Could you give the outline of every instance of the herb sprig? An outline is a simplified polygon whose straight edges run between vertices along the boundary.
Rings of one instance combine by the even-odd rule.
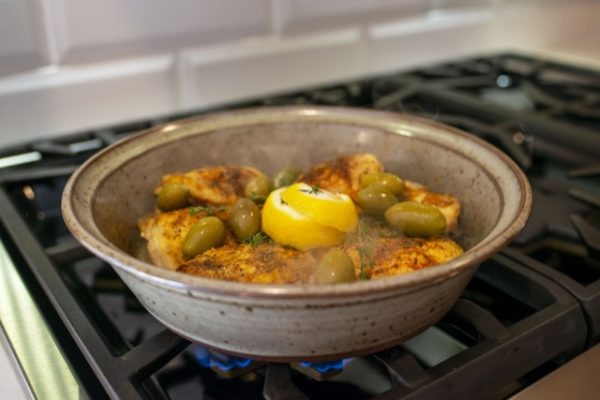
[[[301,192],[309,194],[317,194],[321,192],[321,190],[319,186],[317,185],[312,185],[311,184],[310,189],[306,190],[307,189],[300,189]]]
[[[223,211],[225,211],[229,208],[226,206],[193,206],[189,208],[189,214],[192,216],[202,212],[206,212],[207,215],[211,216]]]
[[[360,219],[356,232],[351,235],[349,235],[346,243],[352,246],[356,246],[360,260],[360,268],[359,279],[364,280],[370,280],[369,270],[374,264],[375,249],[376,243],[374,237],[373,229],[365,219]]]
[[[244,240],[244,243],[250,244],[251,246],[255,246],[261,243],[269,241],[269,237],[264,233],[260,231],[255,234]]]

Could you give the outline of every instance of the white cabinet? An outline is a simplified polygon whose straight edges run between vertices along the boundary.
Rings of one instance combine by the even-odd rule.
[[[61,61],[67,63],[105,60],[177,49],[183,46],[191,46],[210,42],[230,40],[266,32],[270,26],[270,2],[266,0],[103,0],[49,0]]]
[[[454,58],[455,59],[480,52],[484,49],[490,52],[497,46],[496,40],[493,36],[491,27],[494,21],[494,15],[491,10],[483,9],[475,9],[458,13],[441,11],[430,13],[420,18],[408,19],[373,25],[367,29],[368,45],[369,74],[380,73],[397,70],[399,65],[405,68],[432,63]]]
[[[348,29],[284,40],[275,39],[252,43],[241,43],[210,48],[200,48],[187,51],[182,54],[180,84],[185,108],[202,107],[302,87],[335,81],[359,75],[363,72],[365,63],[361,43],[361,35],[359,29]]]
[[[172,55],[157,55],[155,56],[87,66],[66,67],[46,70],[34,75],[24,75],[0,80],[0,146],[4,143],[37,139],[48,135],[71,132],[110,125],[120,122],[163,115],[177,111],[178,103],[174,74],[174,61]]]
[[[23,71],[41,66],[47,62],[48,56],[44,32],[43,14],[39,0],[0,0],[0,76]]]
[[[71,132],[119,122],[234,101],[279,92],[407,68],[418,65],[476,54],[517,49],[546,49],[584,55],[586,59],[600,60],[600,0],[0,0],[0,145],[45,135]]]
[[[421,0],[328,0],[324,1],[318,0],[278,0],[278,12],[283,30],[291,32],[319,29],[325,30],[348,25],[363,25],[379,20],[386,20],[413,15],[425,12],[428,6],[427,1]]]

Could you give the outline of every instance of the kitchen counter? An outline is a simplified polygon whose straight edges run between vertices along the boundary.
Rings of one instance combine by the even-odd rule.
[[[597,398],[600,392],[600,379],[598,379],[598,371],[600,371],[600,343],[569,362],[559,369],[551,373],[509,399],[514,400],[539,400],[590,399]]]

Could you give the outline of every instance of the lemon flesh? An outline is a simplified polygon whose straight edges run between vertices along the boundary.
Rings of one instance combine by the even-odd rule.
[[[263,231],[275,241],[281,244],[291,246],[300,250],[306,250],[321,247],[327,247],[337,245],[343,242],[345,235],[343,231],[321,224],[314,219],[304,214],[293,207],[282,198],[282,193],[289,188],[282,188],[274,191],[269,195],[265,202],[262,212],[262,225]]]
[[[300,213],[319,224],[336,229],[343,232],[352,232],[357,229],[358,221],[357,211],[350,197],[344,194],[335,194],[325,190],[311,187],[305,183],[297,183],[287,188],[280,196],[291,207]]]

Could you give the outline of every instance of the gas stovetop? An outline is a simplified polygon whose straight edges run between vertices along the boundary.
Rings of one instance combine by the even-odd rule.
[[[69,235],[60,215],[60,198],[65,182],[78,165],[95,152],[131,133],[192,114],[169,116],[0,149],[0,234],[2,241],[4,306],[18,316],[9,321],[1,308],[3,328],[33,390],[38,396],[48,390],[36,369],[45,358],[29,345],[20,342],[19,335],[35,338],[44,334],[67,376],[64,385],[74,385],[76,393],[95,398],[264,398],[272,399],[335,398],[359,399],[426,398],[503,398],[524,388],[600,340],[600,73],[517,55],[508,54],[470,59],[328,86],[232,105],[226,108],[291,104],[345,105],[407,112],[453,125],[479,136],[504,150],[527,172],[535,195],[531,221],[510,246],[483,264],[453,309],[435,326],[401,346],[372,355],[329,363],[266,364],[212,353],[173,334],[148,314],[109,266],[86,251]],[[39,315],[42,322],[33,326],[20,317]],[[55,393],[64,394],[73,386],[55,385]]]

